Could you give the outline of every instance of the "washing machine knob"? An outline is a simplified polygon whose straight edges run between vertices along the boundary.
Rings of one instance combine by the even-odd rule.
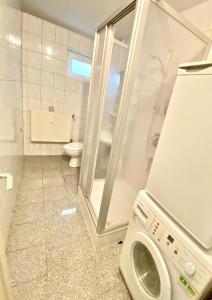
[[[185,263],[185,269],[184,269],[187,274],[187,275],[192,276],[195,274],[196,269],[194,263],[190,262],[186,262],[188,263]]]

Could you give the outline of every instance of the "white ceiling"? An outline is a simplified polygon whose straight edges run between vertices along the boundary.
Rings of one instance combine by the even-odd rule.
[[[115,11],[128,3],[132,2],[132,0],[21,0],[22,4],[22,8],[24,11],[45,19],[53,22],[59,25],[72,29],[90,36],[94,34],[96,27]],[[176,10],[182,11],[198,4],[206,0],[167,0]]]

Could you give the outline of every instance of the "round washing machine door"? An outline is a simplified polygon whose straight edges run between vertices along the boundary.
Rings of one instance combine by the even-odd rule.
[[[158,248],[152,240],[146,235],[141,233],[137,233],[134,239],[134,241],[131,247],[131,262],[134,272],[136,278],[137,284],[140,288],[141,300],[171,300],[171,284],[169,274],[166,265],[162,256]]]

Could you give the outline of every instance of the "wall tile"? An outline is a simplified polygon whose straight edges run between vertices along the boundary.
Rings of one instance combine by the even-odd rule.
[[[41,80],[42,84],[47,86],[49,87],[53,87],[53,73],[48,72],[44,71],[42,71],[41,74]]]
[[[83,126],[85,117],[87,102],[88,83],[74,78],[67,77],[68,48],[86,52],[92,44],[92,41],[85,37],[44,20],[25,14],[25,20],[23,24],[23,35],[25,35],[25,41],[22,47],[22,58],[23,70],[22,70],[24,101],[23,107],[26,113],[33,109],[47,111],[49,110],[49,106],[53,105],[55,112],[75,113],[77,126],[73,138],[77,141],[83,138]],[[63,150],[62,146],[57,144],[33,143],[30,142],[30,114],[26,114],[24,122],[24,142],[25,154],[30,155],[53,155],[62,154]],[[81,105],[85,106],[82,109]]]
[[[71,92],[67,91],[65,93],[65,104],[70,105],[74,105],[75,103],[75,101],[76,93]]]
[[[27,82],[28,80],[28,71],[27,66],[22,65],[22,80],[23,82]]]
[[[22,49],[22,63],[24,66],[28,66],[28,51],[24,49]]]
[[[65,76],[61,76],[56,74],[54,74],[54,88],[58,88],[64,90],[65,90],[65,78],[66,80]]]
[[[28,49],[28,32],[23,32],[22,35],[22,48],[24,49]]]
[[[56,44],[55,49],[55,57],[56,59],[66,61],[67,59],[67,47],[66,47],[62,45]]]
[[[43,21],[43,29],[42,34],[43,38],[53,41],[55,41],[56,37],[56,25],[53,24],[49,22],[45,21]]]
[[[28,83],[28,97],[32,99],[35,99],[40,100],[41,93],[40,86],[41,85],[36,84]]]
[[[28,101],[28,109],[31,110],[40,110],[40,100],[38,99],[33,99],[29,98]]]
[[[41,71],[37,69],[31,68],[29,66],[28,71],[28,81],[29,83],[33,83],[40,84],[41,80]]]
[[[28,14],[27,13],[23,13],[22,20],[22,30],[24,31],[28,31]]]
[[[58,60],[55,59],[54,67],[54,71],[56,74],[65,76],[66,72],[66,63],[62,61]]]
[[[40,53],[41,51],[41,37],[30,33],[28,33],[28,49],[32,51]]]
[[[59,26],[56,26],[56,41],[59,45],[60,44],[67,46],[68,42],[68,30]]]
[[[28,14],[28,32],[41,36],[42,30],[42,21],[41,19],[34,16]]]
[[[54,57],[55,53],[55,43],[52,41],[44,39],[42,39],[42,54],[45,55],[49,56],[50,57]]]
[[[77,80],[72,78],[67,77],[66,80],[66,85],[65,89],[68,91],[76,93],[74,92],[76,92],[76,88]]]
[[[64,103],[65,95],[65,94],[64,90],[58,89],[54,89],[54,96],[53,94],[54,103],[56,102],[60,103]]]
[[[54,59],[48,56],[42,55],[42,70],[49,72],[53,72],[54,70]]]
[[[68,40],[68,46],[70,49],[79,50],[80,48],[80,35],[74,32],[70,31],[69,33]]]
[[[35,53],[37,52],[28,51],[28,66],[34,68],[41,69],[41,54]]]
[[[45,86],[41,86],[41,100],[52,100],[53,98],[53,88],[51,87]]]

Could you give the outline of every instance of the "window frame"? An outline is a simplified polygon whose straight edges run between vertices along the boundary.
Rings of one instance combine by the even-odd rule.
[[[91,67],[92,65],[92,57],[83,53],[81,53],[71,49],[68,49],[68,55],[67,70],[66,74],[68,78],[72,78],[88,82],[90,81],[90,76],[89,78],[85,76],[72,72],[71,63],[72,65],[72,59],[78,60],[78,61],[89,64]]]

